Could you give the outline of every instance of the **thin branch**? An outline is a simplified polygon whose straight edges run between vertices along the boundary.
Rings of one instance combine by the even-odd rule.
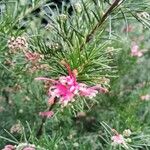
[[[43,133],[43,128],[47,120],[47,118],[45,116],[42,120],[41,124],[36,134],[36,137],[39,138]],[[56,99],[55,97],[54,102],[48,109],[48,111],[51,111],[52,110],[56,103]]]
[[[95,26],[85,38],[85,43],[81,44],[80,49],[81,51],[83,49],[84,45],[93,39],[93,36],[99,27],[101,27],[111,13],[119,4],[119,2],[123,1],[121,0],[115,0],[104,14],[97,24]]]

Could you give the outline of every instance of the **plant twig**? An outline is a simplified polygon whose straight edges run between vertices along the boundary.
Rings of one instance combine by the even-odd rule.
[[[81,51],[83,49],[84,45],[93,39],[93,36],[98,28],[101,27],[111,13],[114,9],[115,8],[120,4],[118,3],[122,0],[115,0],[107,10],[99,21],[90,32],[85,38],[85,42],[81,44],[80,49]]]
[[[46,122],[47,118],[45,116],[42,120],[41,124],[36,134],[36,137],[39,138],[43,133],[43,128]],[[48,111],[51,111],[56,103],[56,99],[55,97],[54,102],[48,109]]]

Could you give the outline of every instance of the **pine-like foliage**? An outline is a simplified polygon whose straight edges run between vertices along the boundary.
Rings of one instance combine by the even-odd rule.
[[[25,148],[44,150],[71,149],[90,150],[119,150],[123,149],[136,150],[150,150],[149,119],[150,110],[149,61],[150,2],[147,0],[82,0],[71,1],[23,0],[1,0],[0,3],[0,102],[0,149],[4,148],[6,144],[10,144],[15,145],[14,150],[26,150]],[[78,89],[77,93],[74,92],[71,100],[68,100],[66,106],[62,105],[61,96],[66,98],[66,95],[61,93],[67,89],[60,87],[59,80],[67,76],[73,78],[79,87],[85,89]],[[54,96],[53,102],[48,103],[49,98],[53,97],[52,93],[60,88],[62,90]],[[49,78],[50,81],[39,82],[34,79],[38,77]],[[47,118],[43,112],[51,112]],[[69,82],[65,84],[70,86]],[[49,94],[46,93],[49,88]]]

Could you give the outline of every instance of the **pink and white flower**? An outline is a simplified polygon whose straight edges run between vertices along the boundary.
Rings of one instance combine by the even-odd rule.
[[[15,150],[15,147],[12,145],[7,145],[1,150]]]
[[[111,138],[114,143],[117,144],[124,144],[125,142],[124,138],[121,134],[117,134],[113,136],[111,137],[113,138]]]
[[[139,46],[135,43],[133,43],[131,49],[131,56],[139,57],[143,56],[143,54],[140,50],[139,52]]]
[[[54,84],[51,86],[50,87],[48,91],[48,96],[50,97],[48,101],[50,104],[53,103],[55,98],[59,98],[59,102],[64,106],[66,106],[68,103],[69,102],[73,101],[75,96],[78,95],[87,97],[91,98],[95,97],[98,93],[105,93],[109,91],[107,89],[102,87],[99,85],[91,87],[89,87],[85,84],[81,83],[78,83],[77,80],[76,75],[77,77],[77,71],[75,70],[71,71],[70,65],[66,64],[65,65],[68,71],[69,75],[67,76],[62,76],[57,80],[53,80],[48,78],[40,77],[36,78],[36,80],[45,80],[50,82]]]
[[[28,61],[35,62],[39,61],[41,56],[40,55],[39,53],[27,51],[26,53],[25,51],[25,56]]]

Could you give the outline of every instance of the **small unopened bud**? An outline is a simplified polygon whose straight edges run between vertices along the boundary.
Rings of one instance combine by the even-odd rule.
[[[129,137],[131,134],[131,130],[129,129],[127,129],[123,131],[123,135],[127,137]]]
[[[137,16],[141,18],[148,19],[150,16],[147,12],[140,12],[142,13],[138,13]]]
[[[3,112],[5,110],[4,107],[0,106],[0,112]]]
[[[82,7],[80,3],[76,3],[75,2],[74,7],[78,14],[79,13],[82,11]]]
[[[67,62],[65,60],[61,60],[60,63],[61,64],[65,66],[66,64],[67,66]]]
[[[23,113],[23,109],[19,109],[19,113]]]
[[[10,38],[7,43],[8,43],[8,46],[10,50],[12,50],[13,53],[15,53],[15,50],[22,49],[23,50],[28,48],[28,44],[25,38],[23,37],[18,36],[17,38],[13,37]]]
[[[64,14],[60,14],[59,17],[60,20],[62,21],[66,21],[68,17],[68,16]]]
[[[111,129],[112,132],[116,135],[118,135],[118,133],[115,129]]]
[[[109,84],[110,83],[110,79],[105,77],[101,77],[103,78],[100,78],[100,82],[104,84]]]
[[[61,45],[59,43],[55,43],[49,46],[52,50],[53,49],[56,50],[61,49]]]
[[[74,143],[73,144],[74,147],[79,147],[79,143],[76,142]]]
[[[76,117],[78,118],[82,118],[86,117],[86,113],[84,112],[78,112]]]
[[[79,75],[78,74],[78,73],[77,69],[75,69],[72,71],[75,76]]]
[[[15,124],[11,127],[10,132],[11,133],[20,133],[20,135],[23,131],[23,127],[20,122],[19,122]]]
[[[127,143],[131,143],[132,141],[132,139],[131,138],[127,138],[126,141]]]

